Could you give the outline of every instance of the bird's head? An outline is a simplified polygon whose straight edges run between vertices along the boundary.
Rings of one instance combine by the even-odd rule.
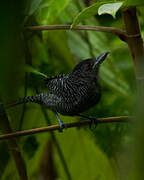
[[[73,69],[72,74],[74,74],[78,76],[84,76],[95,75],[99,72],[98,71],[100,65],[105,59],[109,53],[110,52],[106,52],[102,54],[95,58],[90,58],[82,61],[78,64],[77,64],[75,68]]]

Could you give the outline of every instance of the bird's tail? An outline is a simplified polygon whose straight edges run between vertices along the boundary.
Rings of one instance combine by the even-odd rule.
[[[44,96],[46,95],[42,93],[43,94],[37,94],[33,96],[28,96],[20,99],[12,103],[6,105],[5,108],[9,108],[22,104],[30,102],[41,104],[42,104]]]

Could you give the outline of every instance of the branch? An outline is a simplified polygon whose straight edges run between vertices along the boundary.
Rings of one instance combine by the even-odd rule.
[[[52,125],[50,126],[39,128],[32,129],[28,130],[20,131],[13,133],[5,134],[0,136],[0,140],[8,139],[11,138],[15,137],[24,136],[37,133],[49,131],[59,130],[60,128],[60,126],[58,125]],[[127,122],[133,117],[125,116],[118,116],[120,117],[116,117],[100,118],[98,120],[98,124],[105,123],[112,123],[123,122]],[[65,124],[66,128],[78,127],[83,126],[90,125],[91,121],[90,120],[86,120],[84,121],[68,123]]]
[[[144,68],[143,70],[144,64],[144,50],[143,39],[142,39],[140,27],[137,15],[136,9],[135,7],[131,7],[123,10],[123,17],[126,31],[128,39],[126,40],[130,50],[132,57],[135,69],[136,74],[136,78],[139,92],[140,97],[143,93],[144,85]]]
[[[23,158],[19,147],[15,138],[12,138],[7,141],[9,149],[11,152],[15,162],[16,166],[19,176],[20,179],[22,180],[26,180],[28,179],[27,175],[26,166]],[[2,131],[5,135],[6,133],[13,134],[12,132],[12,128],[11,127],[7,116],[4,110],[2,105],[1,104],[0,109],[1,109],[3,113],[1,114],[0,115],[0,126],[2,130]]]
[[[126,35],[125,31],[122,30],[118,28],[110,27],[93,26],[82,25],[80,26],[76,26],[73,28],[71,28],[71,25],[50,25],[48,26],[29,26],[25,27],[25,30],[34,31],[50,30],[84,30],[99,31],[104,32],[111,33],[118,36],[122,41],[126,41],[126,39],[127,35]]]

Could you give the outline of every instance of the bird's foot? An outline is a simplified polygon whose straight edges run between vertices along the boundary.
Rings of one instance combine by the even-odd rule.
[[[59,127],[59,132],[63,132],[63,129],[66,128],[66,127],[63,122],[58,115],[57,112],[54,111],[54,115],[55,114],[57,119],[59,123],[60,129]]]
[[[59,125],[60,125],[59,132],[63,132],[63,129],[66,128],[66,127],[62,121]]]
[[[89,117],[90,121],[90,127],[91,129],[93,124],[94,124],[94,128],[96,128],[99,122],[97,119],[98,118],[93,117]]]
[[[95,126],[94,127],[96,128],[99,122],[99,120],[95,117],[85,115],[81,114],[78,114],[76,115],[90,120],[90,125],[89,123],[90,129],[94,123]]]

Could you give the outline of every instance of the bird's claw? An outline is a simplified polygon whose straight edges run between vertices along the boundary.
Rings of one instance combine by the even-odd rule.
[[[62,123],[60,123],[60,125],[59,132],[63,132],[63,129],[67,127]]]
[[[90,119],[90,128],[92,128],[93,123],[95,126],[94,127],[96,128],[98,124],[98,122],[97,118],[93,117],[88,118]]]

